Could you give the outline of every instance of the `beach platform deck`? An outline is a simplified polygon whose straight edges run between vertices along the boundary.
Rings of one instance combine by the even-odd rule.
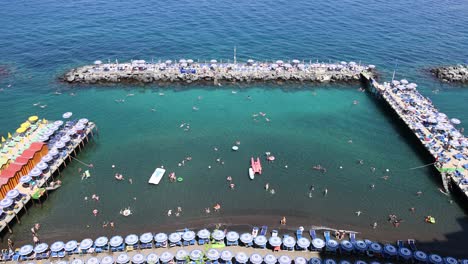
[[[24,209],[27,213],[27,207],[29,203],[36,203],[33,201],[37,199],[37,203],[42,203],[41,199],[43,195],[47,196],[50,181],[53,181],[56,174],[60,174],[60,171],[67,166],[67,163],[71,162],[74,156],[76,156],[78,151],[80,151],[93,135],[93,132],[97,126],[92,122],[87,122],[87,124],[82,135],[75,138],[70,138],[70,144],[66,145],[60,153],[59,157],[53,160],[53,163],[48,166],[47,172],[43,173],[41,179],[36,181],[36,183],[31,187],[24,187],[22,182],[18,183],[15,189],[18,190],[22,197],[14,206],[13,210],[9,211],[6,215],[0,222],[0,234],[3,234],[6,228],[11,234],[12,232],[10,225],[16,220],[20,224],[20,214]],[[57,186],[50,188],[55,190]],[[32,198],[36,196],[36,199]]]
[[[405,80],[380,84],[368,76],[362,76],[370,81],[370,87],[371,91],[381,97],[414,134],[434,159],[432,163],[441,174],[445,190],[449,189],[449,184],[457,187],[468,199],[468,140],[454,124],[459,123],[459,120],[453,118],[449,119],[445,114],[440,112],[432,103],[430,99],[420,94],[416,89],[417,85],[413,83],[409,83]]]

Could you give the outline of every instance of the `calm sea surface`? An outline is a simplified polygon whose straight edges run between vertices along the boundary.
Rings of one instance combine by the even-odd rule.
[[[32,242],[28,229],[36,222],[43,224],[39,235],[43,241],[78,239],[103,234],[154,231],[171,224],[180,228],[198,221],[220,222],[237,215],[250,220],[239,224],[277,223],[281,216],[294,217],[304,226],[319,225],[357,230],[384,240],[415,238],[425,242],[454,240],[467,232],[468,221],[460,202],[450,203],[451,198],[440,194],[438,177],[431,168],[408,170],[432,162],[415,147],[410,135],[370,95],[356,91],[359,86],[263,85],[217,87],[140,86],[74,87],[58,82],[56,78],[70,68],[91,63],[97,59],[105,61],[138,59],[155,60],[190,58],[197,60],[232,59],[233,46],[237,46],[237,60],[255,60],[297,59],[326,61],[351,60],[374,64],[388,81],[396,64],[396,78],[406,78],[419,84],[420,90],[448,115],[468,124],[468,92],[465,88],[440,84],[423,71],[427,66],[464,62],[468,56],[468,3],[464,1],[349,1],[284,1],[205,1],[82,1],[3,1],[0,10],[0,65],[9,69],[9,75],[0,77],[0,134],[5,135],[33,113],[48,119],[60,119],[62,112],[72,111],[76,117],[86,117],[98,124],[99,135],[77,158],[95,165],[91,178],[82,180],[78,172],[81,164],[75,161],[63,173],[63,187],[50,195],[43,208],[32,208],[21,224],[14,226],[14,239],[19,243]],[[273,164],[264,163],[264,173],[253,181],[248,180],[247,172],[250,156],[263,156],[268,151],[277,157]],[[182,183],[170,183],[166,177],[158,187],[146,183],[154,169],[161,165],[185,179]],[[394,213],[405,220],[398,229],[385,222],[389,213]],[[222,204],[222,212],[205,215],[204,208]],[[167,217],[167,211],[181,205],[183,212],[179,217]],[[116,181],[112,176],[118,171],[134,183]],[[134,214],[127,218],[119,215],[119,210],[130,206]],[[102,229],[103,221],[115,221],[116,230]],[[425,215],[436,216],[437,224],[429,225],[423,222]],[[318,163],[329,171],[324,175],[310,168]],[[229,191],[226,176],[232,176],[236,189]],[[84,201],[93,194],[100,195],[100,202]],[[273,195],[263,190],[266,182],[277,192]],[[177,164],[189,155],[193,159],[180,168]],[[232,152],[231,148],[236,141],[241,141],[239,152]],[[270,121],[252,115],[264,112]],[[315,190],[309,198],[309,185],[315,185]],[[380,223],[375,231],[369,225],[374,222]],[[178,126],[189,123],[189,132]],[[91,212],[96,207],[100,212],[96,218]],[[125,103],[116,103],[115,99],[125,99]],[[47,108],[32,106],[39,102]],[[420,198],[414,194],[418,191],[424,192]],[[408,212],[411,207],[417,208],[415,213]],[[363,211],[359,218],[354,212]],[[385,182],[383,175],[391,176]],[[463,253],[463,247],[454,248]]]

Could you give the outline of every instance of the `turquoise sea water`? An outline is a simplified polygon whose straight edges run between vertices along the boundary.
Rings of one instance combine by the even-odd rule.
[[[58,82],[56,78],[70,68],[90,63],[95,60],[166,59],[231,59],[233,47],[237,46],[237,59],[274,60],[278,59],[333,60],[352,60],[376,64],[384,79],[389,79],[396,63],[396,77],[416,82],[443,112],[466,123],[468,119],[467,90],[462,87],[443,85],[431,78],[423,69],[432,65],[463,62],[468,58],[467,3],[448,1],[310,1],[220,1],[132,1],[75,1],[67,3],[52,1],[4,2],[0,11],[0,65],[9,69],[10,74],[0,78],[0,125],[2,134],[12,131],[32,113],[48,119],[58,119],[64,111],[72,111],[78,117],[87,117],[97,123],[100,135],[77,158],[95,165],[91,178],[82,181],[77,171],[81,165],[75,161],[64,171],[63,188],[50,195],[43,208],[33,208],[21,224],[13,227],[16,242],[30,242],[29,227],[36,222],[42,223],[41,238],[46,241],[75,239],[102,234],[155,231],[161,228],[190,226],[197,222],[224,222],[242,224],[276,224],[283,214],[304,226],[315,225],[349,228],[385,240],[414,238],[427,242],[436,240],[445,241],[454,234],[466,233],[467,219],[460,203],[449,203],[450,198],[440,194],[438,176],[429,168],[407,170],[430,162],[395,120],[370,95],[356,91],[359,85],[341,86],[282,85],[262,84],[223,87],[197,86],[192,88],[175,86],[71,86]],[[264,163],[264,174],[251,182],[246,175],[250,157],[263,155],[267,150],[277,156],[273,164]],[[146,183],[153,170],[160,164],[184,178],[184,182],[170,184],[166,178],[158,187]],[[399,228],[392,227],[385,219],[393,212],[405,220]],[[117,171],[134,180],[132,184],[114,181],[113,175]],[[206,215],[203,210],[219,202],[223,206],[220,213]],[[167,209],[184,208],[181,217],[167,217]],[[423,224],[423,218],[430,213],[437,218],[437,225]],[[117,230],[112,231],[101,227],[102,221],[115,221]],[[130,205],[134,214],[127,218],[120,216],[119,211]],[[318,163],[328,168],[325,175],[310,168]],[[83,200],[94,193],[101,197],[99,203]],[[227,175],[233,177],[236,188],[230,191],[226,179]],[[255,122],[252,114],[265,111],[270,122],[259,116]],[[176,165],[187,155],[193,159],[181,168]],[[266,182],[277,192],[273,196],[263,189]],[[239,152],[229,150],[238,139],[241,143]],[[190,132],[178,127],[182,123],[190,123]],[[311,199],[308,194],[309,185],[316,186]],[[377,220],[379,228],[374,231],[369,225]],[[94,207],[101,211],[98,217],[91,215]],[[33,106],[37,102],[48,106],[43,109]],[[425,192],[420,198],[414,194],[419,190]],[[463,252],[463,247],[454,246],[454,251]],[[380,177],[386,174],[391,176],[386,182]],[[364,212],[359,218],[353,213],[359,210]],[[125,99],[125,103],[115,103],[115,99]],[[416,207],[416,213],[408,212],[410,207]],[[356,164],[358,159],[364,160],[364,165]],[[233,221],[235,215],[245,218]],[[329,195],[321,194],[326,187]],[[370,166],[378,168],[372,174]]]

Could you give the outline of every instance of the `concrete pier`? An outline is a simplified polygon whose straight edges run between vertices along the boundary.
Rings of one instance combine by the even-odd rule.
[[[455,118],[449,119],[445,114],[440,112],[432,103],[430,99],[420,94],[416,89],[417,85],[403,80],[380,84],[368,76],[363,75],[364,78],[370,81],[369,89],[375,94],[382,98],[415,135],[421,143],[434,159],[433,164],[440,173],[442,177],[442,181],[447,192],[449,185],[457,187],[468,200],[468,140],[453,124],[459,124],[459,120]]]
[[[307,63],[296,60],[289,62],[277,61],[273,63],[263,62],[256,62],[249,60],[245,63],[220,63],[216,60],[203,63],[183,59],[176,63],[170,61],[154,63],[148,63],[143,60],[135,60],[128,63],[108,63],[103,65],[101,61],[97,61],[92,65],[84,66],[71,70],[62,77],[65,82],[72,83],[113,83],[126,82],[149,83],[157,82],[180,83],[197,83],[208,82],[216,85],[220,82],[236,83],[234,82],[282,81],[317,82],[323,83],[330,82],[359,82],[361,71],[373,76],[374,65],[364,65],[354,62],[322,63]]]

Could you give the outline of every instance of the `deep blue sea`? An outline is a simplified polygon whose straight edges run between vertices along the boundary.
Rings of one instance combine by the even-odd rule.
[[[159,87],[154,85],[72,86],[59,82],[58,77],[69,69],[99,60],[108,61],[186,59],[232,59],[235,45],[238,60],[282,60],[357,61],[376,65],[382,81],[391,79],[394,69],[397,79],[406,78],[419,84],[419,89],[450,117],[459,118],[463,124],[468,123],[468,87],[441,84],[425,71],[429,66],[467,62],[468,55],[468,2],[443,0],[385,1],[344,0],[212,1],[122,1],[80,0],[72,1],[3,1],[0,10],[0,67],[5,68],[0,76],[0,135],[6,135],[33,113],[50,120],[61,119],[62,112],[72,111],[76,117],[86,117],[98,124],[99,136],[76,158],[95,165],[91,178],[82,180],[78,173],[81,163],[73,162],[63,173],[63,186],[49,196],[43,207],[32,208],[13,229],[16,243],[32,242],[29,229],[34,222],[42,223],[40,238],[45,241],[79,239],[104,234],[153,231],[163,228],[195,227],[195,223],[220,223],[277,226],[282,215],[294,219],[288,227],[293,230],[300,224],[307,228],[313,225],[356,230],[367,236],[389,241],[416,238],[422,247],[464,253],[468,223],[463,203],[441,194],[439,176],[429,168],[408,170],[431,162],[396,120],[372,96],[357,91],[360,85],[286,85],[260,84],[217,87],[211,86],[181,87],[174,85]],[[264,163],[264,173],[253,181],[248,180],[247,172],[250,156],[262,156],[269,151],[277,157],[274,163]],[[149,186],[147,181],[154,169],[161,165],[185,179],[182,183],[169,183],[167,178],[158,186]],[[398,229],[385,220],[392,212],[405,220]],[[204,209],[216,203],[223,205],[220,213],[205,214]],[[114,181],[114,172],[121,172],[134,183]],[[179,206],[183,209],[181,216],[167,216],[167,211]],[[133,215],[127,218],[118,214],[124,207],[132,207]],[[438,220],[436,225],[424,224],[425,215],[433,215]],[[328,168],[325,175],[310,168],[318,163]],[[104,221],[114,221],[117,229],[101,228]],[[229,191],[226,176],[232,176],[236,188]],[[273,195],[263,190],[267,181],[277,192]],[[100,202],[84,201],[93,194],[100,195]],[[231,146],[237,141],[241,142],[239,152],[231,152]],[[188,155],[193,159],[181,167],[176,165]],[[270,121],[252,115],[265,112]],[[191,124],[188,132],[178,127],[183,123]],[[101,211],[96,218],[91,214],[94,208]],[[309,198],[309,186],[314,184],[315,190]],[[370,227],[373,222],[379,222],[377,230]],[[115,99],[125,99],[125,103],[116,103]],[[359,159],[365,160],[363,165],[356,164]],[[386,174],[391,177],[385,181],[381,177]],[[415,213],[408,212],[411,207],[417,208]],[[421,198],[416,196],[417,191],[423,191]],[[363,211],[359,218],[354,212]]]

